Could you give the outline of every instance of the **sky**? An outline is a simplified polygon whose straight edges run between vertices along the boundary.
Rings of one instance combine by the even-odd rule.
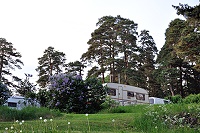
[[[24,65],[22,70],[16,69],[14,73],[21,78],[25,79],[24,73],[32,74],[34,76],[29,80],[36,81],[38,78],[37,73],[35,70],[38,65],[38,58],[43,56],[45,50],[50,46],[54,47],[56,51],[64,52],[66,55],[67,63],[73,61],[79,60],[82,54],[86,52],[88,47],[87,41],[91,38],[91,33],[97,28],[96,24],[101,17],[110,15],[114,17],[118,15],[131,20],[138,24],[138,33],[142,30],[149,30],[151,36],[153,37],[157,47],[160,50],[164,44],[165,40],[164,34],[170,22],[176,18],[185,19],[182,17],[177,15],[175,10],[171,5],[187,4],[191,6],[199,5],[199,0],[0,0],[1,7],[0,10],[0,38],[4,38],[13,45],[22,56],[21,60],[23,61]]]

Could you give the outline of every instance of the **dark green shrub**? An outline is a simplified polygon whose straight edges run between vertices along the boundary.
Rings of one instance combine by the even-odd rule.
[[[186,99],[183,99],[183,102],[187,104],[192,103],[200,103],[200,94],[191,94],[188,96],[184,98]]]
[[[168,98],[172,103],[182,103],[182,99],[183,100],[181,96],[182,95],[174,95],[176,96],[172,96]]]

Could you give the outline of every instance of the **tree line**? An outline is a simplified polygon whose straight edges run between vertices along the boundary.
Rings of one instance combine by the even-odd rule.
[[[68,74],[70,73],[74,75],[83,75],[84,68],[90,66],[86,78],[97,78],[101,80],[101,83],[112,82],[116,83],[119,82],[123,84],[127,84],[143,88],[149,91],[150,96],[162,97],[169,96],[179,95],[183,97],[187,96],[190,94],[198,94],[200,91],[200,30],[199,26],[200,24],[200,5],[192,7],[186,4],[181,4],[178,6],[172,6],[177,10],[177,14],[185,17],[185,20],[175,19],[170,22],[165,34],[165,43],[159,52],[158,52],[155,41],[148,30],[137,31],[138,24],[131,20],[126,18],[124,18],[119,15],[115,17],[111,16],[104,16],[100,18],[96,24],[97,28],[91,33],[91,37],[87,43],[89,46],[87,51],[83,53],[79,61],[77,61],[66,63],[65,53],[55,50],[54,47],[50,46],[45,50],[43,56],[38,58],[38,66],[36,70],[38,73],[38,78],[37,83],[41,89],[41,94],[43,90],[51,85],[49,78],[54,75],[62,73]],[[34,91],[34,85],[28,81],[28,77],[31,75],[26,75],[26,79],[23,80],[11,73],[10,70],[14,70],[16,68],[21,69],[24,63],[20,60],[21,54],[12,46],[14,45],[3,38],[0,38],[0,82],[10,87],[15,87],[20,94],[35,98]],[[13,81],[18,81],[15,85]],[[12,78],[8,78],[9,75]]]

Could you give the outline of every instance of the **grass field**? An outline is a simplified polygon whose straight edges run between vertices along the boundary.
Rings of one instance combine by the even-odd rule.
[[[14,132],[21,133],[19,132],[28,133],[87,133],[91,132],[92,133],[145,133],[143,132],[150,133],[196,133],[200,132],[200,105],[196,104],[171,104],[169,105],[152,105],[154,106],[146,105],[122,106],[108,110],[104,110],[96,114],[62,114],[62,116],[57,115],[50,117],[48,114],[48,117],[44,115],[33,120],[27,120],[17,119],[19,120],[13,119],[12,121],[4,122],[0,122],[0,133],[7,133]],[[41,116],[43,114],[40,112]]]

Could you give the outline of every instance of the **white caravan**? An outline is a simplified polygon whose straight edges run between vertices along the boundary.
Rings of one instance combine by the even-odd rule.
[[[30,99],[25,99],[25,97],[19,96],[11,96],[4,105],[14,109],[20,110],[25,107],[29,106],[33,106],[40,107],[40,104],[39,103],[35,101],[31,101]]]
[[[149,97],[149,103],[152,104],[169,104],[170,102],[170,100],[163,99],[161,98],[153,97]]]
[[[138,87],[127,85],[115,83],[105,83],[104,86],[105,84],[108,88],[108,94],[111,98],[112,99],[120,103],[120,105],[121,105],[125,106],[123,105],[138,104],[149,104],[149,100],[148,91],[144,89]]]

